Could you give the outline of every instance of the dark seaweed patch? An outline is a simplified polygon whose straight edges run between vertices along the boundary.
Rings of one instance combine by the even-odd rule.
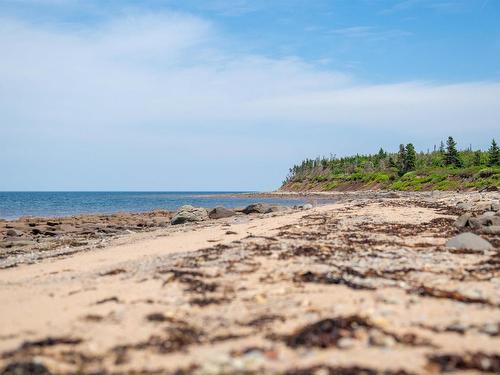
[[[282,375],[315,375],[321,373],[321,374],[336,375],[408,375],[412,374],[404,370],[380,370],[369,368],[355,366],[347,367],[335,367],[323,366],[321,365],[303,369],[296,369],[288,370]]]
[[[347,337],[355,337],[355,331],[361,328],[367,329],[373,326],[366,320],[358,316],[347,316],[349,317],[344,317],[325,319],[302,328],[295,333],[286,337],[284,341],[288,346],[293,348],[302,347],[316,347],[325,348],[337,345],[338,341],[342,338]]]
[[[429,361],[430,367],[437,367],[442,372],[448,372],[460,370],[476,370],[484,372],[500,373],[500,354],[488,354],[481,352],[474,352],[476,353],[452,354],[445,354],[429,356]]]
[[[327,284],[344,285],[350,288],[360,290],[362,289],[367,290],[373,290],[376,288],[369,286],[363,285],[349,280],[342,276],[335,276],[332,272],[322,273],[316,273],[309,271],[299,274],[294,277],[294,281],[299,282]]]
[[[15,362],[8,364],[5,368],[1,370],[0,375],[51,375],[50,371],[43,364],[34,362]]]

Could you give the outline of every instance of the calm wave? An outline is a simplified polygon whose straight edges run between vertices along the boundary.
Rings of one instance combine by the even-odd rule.
[[[130,212],[144,212],[157,209],[174,210],[185,204],[190,204],[195,206],[210,207],[221,205],[228,207],[238,207],[257,202],[265,202],[288,205],[304,203],[304,199],[262,198],[255,198],[228,196],[221,196],[221,194],[240,192],[0,192],[0,218],[7,219],[14,219],[24,216],[67,216],[90,213],[111,213],[123,211]]]

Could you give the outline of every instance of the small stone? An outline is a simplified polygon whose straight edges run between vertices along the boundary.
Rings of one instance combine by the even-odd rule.
[[[462,228],[466,227],[469,223],[469,221],[472,217],[473,216],[469,213],[466,213],[457,218],[457,219],[454,224],[456,228]]]
[[[337,347],[341,349],[349,349],[355,346],[356,342],[357,341],[351,338],[345,337],[346,338],[341,338],[337,343]]]
[[[370,345],[382,347],[391,347],[395,345],[396,344],[396,340],[391,336],[382,333],[382,332],[375,330],[374,330],[370,333],[369,340]]]
[[[481,251],[484,250],[490,250],[494,247],[486,240],[479,236],[469,232],[465,233],[462,233],[448,240],[446,244],[446,248],[464,249]]]
[[[7,229],[6,235],[10,237],[19,237],[23,235],[24,233],[21,231],[14,229],[9,229],[8,231]]]
[[[500,324],[498,323],[486,323],[480,330],[481,332],[489,335],[494,336],[498,335],[500,331]]]
[[[498,212],[499,210],[500,212],[500,201],[496,201],[492,203],[491,206],[492,211]]]

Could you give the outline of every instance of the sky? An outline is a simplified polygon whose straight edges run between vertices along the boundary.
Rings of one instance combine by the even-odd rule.
[[[431,149],[448,135],[454,136],[460,147],[487,148],[492,138],[500,136],[500,0],[140,0],[0,0],[0,191],[43,190],[263,191],[277,189],[292,165],[307,157],[377,152],[380,147],[394,152],[400,143],[413,142],[418,151]]]

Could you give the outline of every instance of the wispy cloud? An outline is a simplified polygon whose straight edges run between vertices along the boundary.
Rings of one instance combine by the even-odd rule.
[[[405,0],[397,2],[391,6],[381,10],[379,13],[382,14],[391,14],[409,11],[417,8],[421,8],[429,10],[432,10],[443,13],[453,13],[458,12],[464,10],[468,6],[473,5],[474,2],[465,2],[461,0],[446,1],[432,0]]]
[[[60,160],[61,168],[69,174],[73,165],[83,165],[91,170],[85,159],[93,160],[128,176],[127,162],[140,169],[141,164],[175,171],[185,185],[168,185],[174,188],[193,188],[193,170],[200,176],[233,167],[237,159],[244,165],[250,160],[263,168],[226,177],[223,184],[209,187],[243,188],[251,183],[250,177],[277,182],[291,159],[318,153],[324,145],[326,152],[334,151],[334,142],[346,128],[358,129],[349,136],[379,132],[392,133],[403,132],[408,139],[414,136],[429,137],[429,133],[495,132],[500,120],[500,84],[493,82],[471,82],[452,85],[428,82],[402,82],[398,84],[372,84],[359,81],[354,77],[296,57],[276,58],[234,51],[216,25],[202,18],[180,13],[163,12],[159,14],[144,13],[117,17],[95,25],[69,28],[64,25],[45,26],[4,17],[0,23],[0,129],[2,133],[0,164],[10,183],[20,177],[8,161],[26,158],[26,166],[39,155]],[[354,38],[377,37],[379,31],[368,27],[337,29],[337,34]],[[232,185],[227,182],[238,178],[241,183]],[[78,151],[81,158],[72,157]],[[343,147],[337,140],[336,147]]]
[[[406,31],[394,29],[385,30],[369,26],[352,26],[350,27],[340,28],[334,29],[329,31],[329,33],[338,35],[350,38],[355,38],[366,39],[374,41],[387,40],[389,39],[405,37],[413,35],[413,33]]]

